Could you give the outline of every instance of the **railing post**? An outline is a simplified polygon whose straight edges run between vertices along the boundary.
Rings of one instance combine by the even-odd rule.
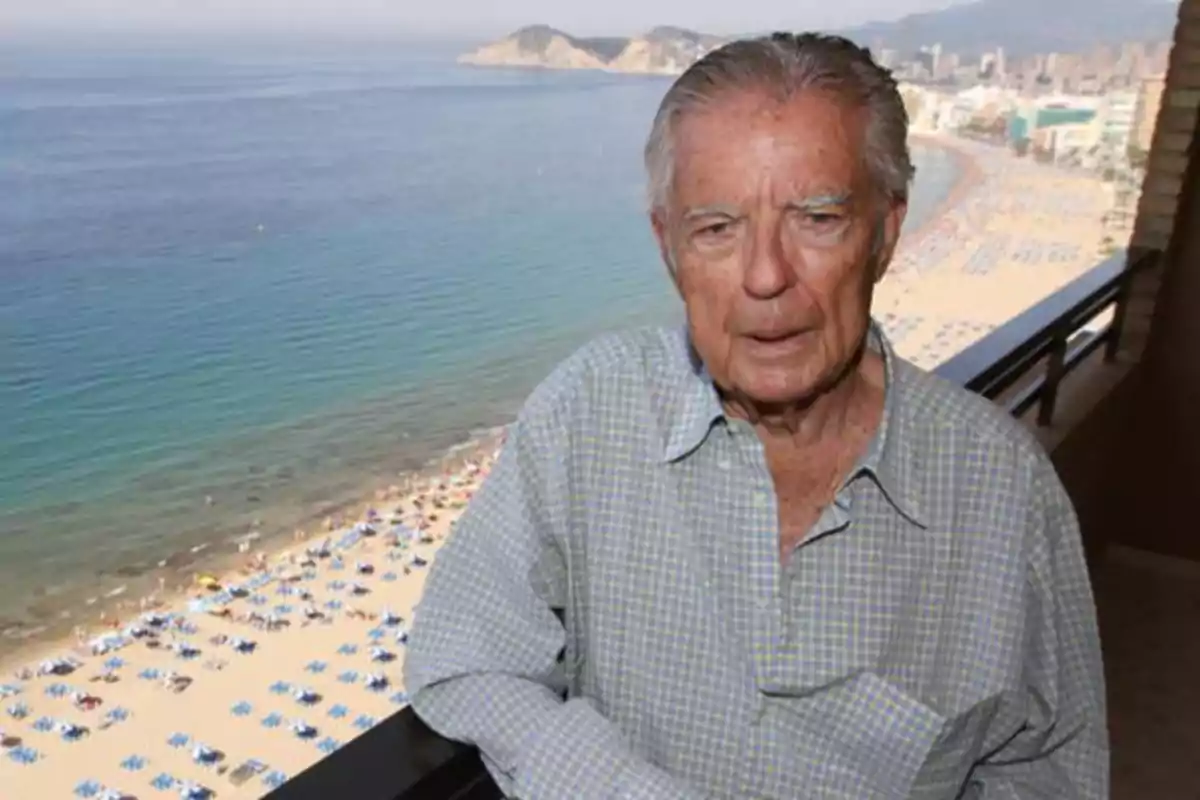
[[[1106,362],[1111,363],[1115,361],[1119,353],[1131,290],[1132,270],[1128,264],[1121,278],[1115,301],[1113,318],[1108,328],[1105,345],[1104,358]]]
[[[1067,348],[1067,332],[1059,330],[1054,333],[1054,338],[1047,361],[1045,381],[1041,394],[1038,413],[1037,424],[1042,427],[1049,426],[1052,422],[1055,409],[1058,388],[1064,373]]]

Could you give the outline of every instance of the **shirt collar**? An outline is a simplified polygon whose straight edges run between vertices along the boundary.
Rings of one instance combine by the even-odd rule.
[[[925,525],[920,499],[918,479],[920,474],[906,402],[909,366],[896,355],[891,344],[877,323],[872,321],[868,334],[868,345],[883,357],[885,376],[885,401],[880,425],[850,478],[864,472],[871,476],[897,511],[916,524]],[[715,423],[725,420],[725,414],[712,380],[686,334],[684,338],[688,350],[687,367],[678,384],[679,395],[666,424],[663,455],[664,461],[673,462],[687,457],[703,444]]]

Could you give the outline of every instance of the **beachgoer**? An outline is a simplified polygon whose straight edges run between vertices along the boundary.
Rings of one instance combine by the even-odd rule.
[[[1100,649],[1080,534],[1065,491],[1036,439],[1000,408],[903,361],[870,318],[872,292],[891,261],[905,216],[912,173],[904,107],[893,78],[862,48],[835,36],[781,34],[726,44],[698,61],[667,91],[646,148],[652,226],[687,313],[684,329],[610,334],[582,348],[534,391],[511,428],[494,470],[436,560],[415,618],[404,670],[414,709],[435,731],[477,745],[504,794],[539,800],[609,798],[1106,798],[1108,755]]]

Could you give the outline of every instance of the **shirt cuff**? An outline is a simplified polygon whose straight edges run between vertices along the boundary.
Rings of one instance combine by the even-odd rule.
[[[515,796],[524,800],[701,800],[701,796],[664,771],[638,756],[622,738],[616,726],[604,717],[584,698],[573,698],[554,709],[522,750],[514,779]]]

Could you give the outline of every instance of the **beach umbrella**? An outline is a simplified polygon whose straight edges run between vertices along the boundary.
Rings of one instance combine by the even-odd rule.
[[[71,722],[64,721],[59,723],[55,726],[58,733],[65,739],[72,740],[77,739],[82,737],[86,731],[83,727]]]
[[[300,738],[305,739],[316,737],[317,731],[315,727],[303,721],[296,721],[291,724],[290,728],[295,735]]]
[[[222,589],[218,578],[210,574],[202,574],[195,576],[195,583],[202,588],[212,591],[217,591]]]
[[[202,744],[198,744],[193,748],[192,757],[195,762],[199,764],[208,765],[214,763],[218,760],[218,752],[213,748]]]
[[[212,796],[212,792],[207,788],[195,783],[189,782],[180,784],[179,793],[181,800],[209,800]]]
[[[107,633],[92,640],[88,643],[88,647],[93,655],[106,655],[110,650],[119,648],[120,638]]]
[[[171,648],[178,656],[185,658],[190,658],[199,655],[200,650],[190,643],[181,641],[173,644]]]
[[[389,662],[395,659],[394,654],[381,647],[373,647],[370,651],[370,657],[373,662]]]

